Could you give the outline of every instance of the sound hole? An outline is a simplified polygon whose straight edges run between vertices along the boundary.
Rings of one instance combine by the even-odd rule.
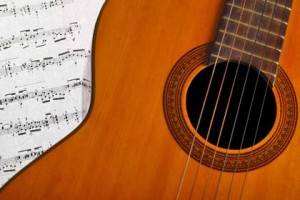
[[[203,138],[212,144],[222,148],[237,149],[241,149],[250,147],[260,142],[268,135],[274,124],[276,116],[276,104],[274,95],[271,88],[265,78],[255,69],[242,64],[238,66],[238,64],[233,62],[229,63],[222,89],[220,90],[227,63],[225,62],[217,64],[213,77],[209,91],[207,92],[214,67],[210,65],[196,75],[189,86],[187,94],[187,110],[190,121],[193,126]],[[207,93],[206,103],[204,101]],[[200,114],[203,109],[202,115]]]

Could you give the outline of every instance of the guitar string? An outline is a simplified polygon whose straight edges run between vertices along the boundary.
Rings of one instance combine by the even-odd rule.
[[[245,46],[246,42],[246,40],[245,40],[243,45],[239,63],[238,62],[237,68],[235,72],[234,78],[230,92],[229,98],[227,103],[225,112],[222,122],[221,128],[219,132],[218,141],[215,150],[211,166],[212,167],[215,161],[215,157],[217,152],[217,148],[219,145],[219,141],[220,141],[224,126],[227,116],[230,103],[231,103],[233,90],[235,87],[239,69],[240,68],[241,60]],[[214,199],[217,199],[218,197],[219,189],[220,185],[220,181],[224,171],[224,167],[226,166],[226,162],[233,135],[234,131],[234,127],[231,133],[230,139],[228,147],[226,151],[226,157],[221,174],[219,176],[218,183],[217,185],[215,194]],[[238,25],[236,29],[236,34],[235,34],[231,49],[231,52],[234,46],[237,35],[239,28],[240,22],[243,15],[244,9],[246,2],[247,1],[243,1],[243,5],[242,10],[240,14],[240,18],[238,22]],[[253,18],[254,10],[256,4],[256,0],[252,9],[250,20],[250,25],[251,23]],[[232,54],[230,52],[229,58],[227,62],[227,64],[228,66],[231,59]],[[239,114],[239,112],[240,108],[237,109],[235,123],[236,125],[236,120]],[[249,31],[249,25],[247,28],[246,38],[248,37]],[[248,77],[248,73],[247,71],[247,75]],[[211,169],[210,172],[211,174]]]
[[[256,141],[257,136],[259,127],[260,125],[262,112],[265,104],[266,103],[265,99],[266,97],[267,91],[269,84],[269,78],[267,83],[264,96],[263,103],[260,113],[259,120],[259,122],[256,128],[255,139],[254,137],[250,158],[248,161],[248,163],[247,170],[246,170],[242,186],[242,190],[240,195],[240,199],[242,199],[243,194],[245,187],[246,181],[250,166],[252,157],[253,155],[253,148]],[[288,0],[286,0],[284,8],[284,11],[281,19],[282,22],[284,21],[284,17],[286,13],[287,9]],[[274,15],[276,7],[278,4],[278,0],[276,0],[275,7],[274,5],[273,15],[271,23],[273,22]],[[283,23],[282,24],[281,22],[278,35],[280,35],[280,33]],[[269,29],[268,35],[266,41],[267,41],[270,34],[270,30]],[[279,65],[278,63],[277,70],[278,72]],[[261,63],[261,68],[262,66],[262,61]],[[258,71],[261,72],[261,71],[262,70]],[[287,22],[288,24],[288,21]],[[271,24],[270,25],[271,27]],[[266,46],[265,47],[266,49]]]
[[[215,158],[217,150],[217,148],[219,145],[220,140],[222,131],[224,126],[225,120],[229,106],[232,95],[233,89],[235,87],[232,87],[229,98],[225,113],[226,113],[222,123],[220,132],[219,133],[218,139],[214,153],[214,154],[207,179],[205,182],[208,183],[210,179],[213,165]],[[227,73],[228,65],[229,67],[229,62],[227,62],[225,71],[220,88],[218,95],[216,104],[215,105],[212,118],[210,122],[208,133],[209,136],[212,126],[212,124],[214,120],[215,114],[219,101],[220,97],[220,93],[222,92],[224,81]],[[240,15],[238,26],[236,30],[236,33],[232,44],[234,45],[236,38],[237,33],[239,28],[240,23],[243,13],[246,1],[244,1]],[[197,175],[199,170],[199,166],[198,164],[196,175],[193,183],[193,187],[192,192],[194,190]],[[207,185],[209,184],[205,184],[204,192],[202,196],[202,200],[204,198],[207,190]],[[237,77],[238,68],[236,71],[234,80],[233,85],[235,85],[235,81]],[[230,60],[232,53],[233,49],[233,45],[230,50],[229,60]],[[224,32],[224,35],[226,35],[226,29]],[[234,1],[232,5],[233,7],[234,5]],[[222,48],[222,45],[220,45],[220,48]],[[190,194],[190,198],[191,200],[191,196]],[[229,21],[228,19],[227,23]]]
[[[218,184],[216,189],[215,198],[216,199],[219,192],[220,186],[221,181],[224,173],[228,157],[229,153],[228,155],[229,150],[233,137],[234,131],[237,121],[239,114],[240,109],[243,96],[245,89],[246,84],[248,76],[248,71],[249,73],[250,68],[248,68],[246,78],[243,87],[241,97],[238,104],[238,108],[235,117],[232,130],[230,134],[229,142],[226,150],[225,155],[224,163],[222,168],[221,173],[218,180]],[[237,68],[239,69],[241,63],[241,59],[245,50],[246,40],[245,40],[243,44],[243,45],[240,58],[238,64]],[[253,5],[251,14],[250,19],[250,25],[252,22],[255,9],[255,8],[257,1],[255,0],[254,4]],[[246,38],[248,38],[249,34],[250,26],[247,27]],[[258,35],[258,31],[259,29],[260,28],[256,29],[256,36]],[[261,24],[262,15],[259,20],[259,24]],[[263,9],[264,12],[266,1],[264,1],[265,3]],[[254,48],[252,53],[253,54],[254,52]],[[243,1],[246,2],[246,1],[247,0]],[[235,78],[236,80],[236,77]],[[235,85],[235,82],[234,83]]]
[[[216,191],[219,191],[220,184],[222,176],[224,172],[224,168],[226,164],[227,160],[227,154],[226,156],[225,163],[224,163],[221,175],[219,181],[218,186],[218,190]],[[248,113],[247,121],[246,123],[245,130],[246,132],[247,123],[248,125],[249,117],[251,112],[253,101],[253,99],[250,106],[250,109]],[[248,74],[247,72],[247,77],[245,82],[244,83],[243,91],[242,96],[240,100],[239,107],[243,98],[244,93],[245,85],[248,79]],[[245,133],[245,131],[242,138],[242,142],[240,148],[241,150],[243,142],[244,141]],[[229,200],[231,188],[233,186],[230,186],[230,189],[228,195],[227,199],[228,198]],[[252,56],[251,61],[248,67],[249,67],[248,69],[249,71],[253,58]],[[255,95],[255,91],[253,94],[253,98]],[[264,12],[263,12],[261,16],[262,17]],[[266,6],[266,2],[265,0],[265,4]],[[261,22],[260,25],[259,27],[261,26]],[[255,8],[255,7],[256,6],[252,7]],[[259,31],[260,28],[258,28]],[[256,47],[252,48],[255,49],[255,48]],[[255,44],[256,46],[256,41]],[[233,181],[232,179],[231,181]],[[232,185],[232,182],[231,183]]]
[[[277,5],[277,0],[273,10],[272,11],[272,18],[270,23],[270,27],[273,21],[274,17],[274,12],[275,8]],[[249,118],[252,108],[253,100],[252,101],[249,112],[247,122],[248,125]],[[241,150],[244,139],[245,132],[244,132],[242,141],[240,149]],[[262,67],[262,61],[261,63],[260,69],[259,72],[258,77],[259,79],[261,69]],[[266,89],[267,89],[269,84],[269,80],[268,78],[268,83]],[[257,84],[258,82],[257,80],[255,88],[257,88]],[[254,99],[255,93],[254,91],[253,97],[252,99]],[[265,2],[264,8],[265,10],[266,0]],[[253,11],[254,11],[255,5],[254,3]],[[264,48],[266,48],[266,44],[265,43]],[[247,126],[246,124],[245,131],[246,131]],[[204,193],[202,199],[205,195],[205,191]],[[216,199],[217,197],[217,192],[215,197]],[[268,37],[267,36],[266,43],[268,39]],[[270,31],[270,29],[268,34],[269,36]],[[249,69],[251,65],[250,63],[249,67]],[[262,112],[263,108],[263,106],[261,110]],[[233,86],[235,82],[236,81],[234,81]],[[265,98],[264,96],[264,100],[265,102]],[[221,134],[220,132],[219,136],[220,138],[220,134]],[[231,185],[232,187],[232,183],[231,181]],[[218,183],[218,187],[219,189],[219,185]],[[231,188],[230,186],[230,190],[231,192]],[[225,75],[223,76],[226,76],[226,72]],[[212,163],[211,168],[213,165]],[[204,186],[207,187],[207,186],[208,185]],[[230,55],[229,58],[231,57]],[[251,61],[252,63],[252,58]],[[214,158],[213,161],[214,163]],[[245,5],[244,3],[243,5]],[[250,21],[252,21],[251,19]],[[245,4],[245,1],[244,2]],[[252,14],[253,16],[253,13]],[[249,30],[249,27],[248,28]],[[234,42],[233,43],[234,45]],[[256,46],[256,43],[255,44]],[[248,76],[248,73],[247,74]],[[256,92],[256,89],[255,90]],[[267,90],[266,91],[267,93]],[[226,118],[226,115],[225,116]],[[224,118],[223,119],[224,121]],[[257,133],[256,134],[257,136]],[[219,139],[218,140],[219,142]],[[217,145],[218,147],[218,144]],[[211,173],[211,170],[210,171]],[[209,176],[210,178],[210,175]],[[206,189],[205,190],[206,192]],[[230,193],[229,194],[230,196]]]
[[[274,17],[274,11],[277,5],[277,0],[273,10],[272,11],[272,18],[270,23],[270,27],[273,21]],[[262,66],[262,61],[261,64],[259,72],[257,79],[258,81],[258,77],[259,78]],[[250,107],[249,114],[250,114],[252,109],[253,99]],[[244,133],[240,149],[242,148],[243,140],[244,142],[244,137],[245,133]],[[268,83],[266,87],[266,91],[267,93],[267,89],[269,84],[269,80],[268,78]],[[217,194],[218,190],[217,191],[215,194],[215,199],[217,198]],[[261,114],[263,109],[264,105],[264,103],[263,105],[261,110]],[[249,117],[249,116],[248,115],[247,123],[248,125]],[[255,88],[257,88],[257,84],[258,82],[257,80]],[[253,98],[254,100],[255,93],[254,91]],[[270,28],[268,34],[269,36],[270,34]],[[266,43],[264,46],[264,50],[266,47]],[[266,42],[268,41],[268,37],[267,36]],[[246,124],[245,131],[246,131],[247,126]],[[249,67],[249,69],[251,65],[250,63]],[[264,102],[265,102],[265,96],[264,98]],[[236,81],[234,81],[233,86],[235,82]],[[220,132],[219,136],[220,138],[220,134],[221,134]],[[231,185],[232,187],[232,183],[231,181]],[[218,187],[219,189],[219,185],[218,183]],[[230,190],[231,192],[231,188],[230,186]],[[254,7],[252,8],[255,8],[255,4]],[[226,76],[226,72],[225,75],[223,76]],[[212,163],[211,168],[213,165]],[[208,185],[204,186],[207,187],[207,186]],[[265,10],[265,5],[264,8]],[[229,58],[231,57],[230,55]],[[213,161],[214,163],[214,158]],[[230,191],[229,194],[230,196]],[[205,196],[204,194],[203,197]],[[252,21],[251,19],[250,21]],[[245,4],[245,1],[244,2]],[[253,13],[252,14],[253,16]],[[249,30],[249,27],[248,28]],[[233,43],[234,45],[234,42]],[[256,43],[255,44],[256,46]],[[256,89],[255,90],[256,92]],[[266,93],[265,94],[266,96]],[[226,115],[225,116],[226,118]],[[261,116],[260,117],[261,119]],[[257,133],[256,134],[257,136]],[[218,144],[217,145],[218,147]],[[254,147],[254,144],[253,145]],[[211,173],[211,170],[210,171]],[[209,176],[210,178],[210,175]],[[229,196],[228,197],[229,199]]]
[[[274,12],[276,5],[277,7],[277,1],[276,3],[272,12],[273,12],[272,14],[272,18],[270,24],[270,28],[271,26],[271,25],[273,21],[274,17],[274,13],[273,10]],[[258,79],[259,78],[262,67],[262,63],[263,65],[262,61],[261,63],[258,76],[257,79],[256,86],[255,86],[257,89]],[[247,124],[244,131],[244,133],[242,141],[240,148],[241,151],[241,149],[243,144],[245,132],[247,128]],[[268,83],[267,83],[265,92],[267,92],[268,87],[269,83],[269,79],[268,78]],[[231,182],[230,190],[231,192],[231,189],[234,177],[233,178]],[[235,169],[234,173],[235,173],[237,168],[237,164],[238,160],[237,160]],[[263,103],[261,110],[261,114],[263,109],[263,108],[265,104]],[[268,36],[270,35],[270,30],[269,28]],[[256,138],[256,137],[258,130],[257,131],[255,135],[255,139]],[[266,48],[266,44],[265,42],[264,49]],[[255,140],[254,139],[253,147],[255,143]],[[267,37],[266,42],[268,41],[268,37]],[[251,106],[250,110],[251,112],[252,104]],[[253,99],[255,95],[255,91],[254,94]],[[264,98],[264,103],[265,101],[265,96]],[[248,125],[248,121],[247,119],[247,123]],[[239,154],[238,158],[240,156]],[[227,194],[230,195],[230,194],[231,193]],[[279,31],[281,30],[280,28]],[[248,118],[249,120],[249,115]],[[240,150],[239,153],[240,155]],[[283,21],[282,19],[281,21]],[[266,53],[265,51],[264,53]],[[284,18],[284,15],[283,16]],[[256,89],[255,90],[256,92]],[[266,93],[265,94],[266,96]],[[229,196],[228,197],[229,199]]]
[[[205,182],[204,191],[202,195],[202,200],[205,197],[208,185],[210,181],[211,177],[212,170],[216,156],[217,152],[217,148],[219,145],[221,138],[221,137],[225,123],[225,119],[226,119],[233,91],[233,87],[232,87],[228,98],[228,102],[226,106],[224,117],[222,121],[221,127],[219,133],[216,145],[216,147],[214,150],[214,154],[212,160],[212,162],[210,166],[208,175]],[[212,117],[212,119],[210,122],[209,127],[208,134],[210,134],[213,122],[214,122],[215,118],[216,110],[219,105],[219,101],[220,99],[221,93],[223,90],[224,83],[226,78],[227,72],[229,66],[229,62],[226,62],[226,65],[224,75],[223,75],[221,84],[217,99],[217,101],[215,105]],[[235,33],[235,35],[237,35],[240,26],[240,22],[241,22],[245,6],[246,1],[243,1],[243,3],[239,18],[237,27]],[[231,48],[230,49],[229,57],[229,61],[232,56],[233,48],[237,38],[236,36],[233,39]],[[238,68],[235,73],[233,84],[234,86],[237,76]],[[197,171],[198,173],[200,164],[198,164]],[[224,31],[224,35],[228,34],[226,33],[228,32]],[[193,190],[195,186],[195,183],[193,185]],[[196,182],[196,177],[194,181],[195,182]],[[233,5],[231,6],[234,6],[234,2]],[[222,48],[222,46],[219,47]]]
[[[191,145],[186,163],[184,169],[180,183],[177,193],[176,200],[178,200],[180,196],[183,185],[184,180],[186,176],[187,170],[190,160],[192,152],[193,151],[196,138],[196,134],[198,133],[199,125],[200,127],[200,122],[202,118],[203,112],[205,107],[212,82],[217,64],[220,56],[221,51],[221,47],[218,52],[216,60],[214,63],[214,65],[212,73],[210,77],[209,85],[208,86],[205,97],[204,102],[201,109],[197,123],[197,125],[193,137]],[[202,163],[202,161],[204,153],[207,143],[209,135],[207,135],[204,146],[203,147],[202,153],[199,163]],[[233,4],[230,9],[229,17],[231,15],[233,8]],[[221,44],[223,44],[225,36],[224,34],[222,38]],[[225,29],[226,31],[229,23],[229,21],[228,20]],[[234,0],[233,0],[234,2],[236,1]]]
[[[258,71],[258,75],[255,84],[254,94],[251,100],[250,112],[248,114],[246,125],[243,133],[243,137],[242,142],[240,146],[240,148],[234,170],[230,186],[230,192],[233,185],[234,179],[235,181],[235,176],[237,172],[237,164],[240,158],[241,154],[241,149],[244,141],[245,133],[246,135],[246,130],[248,127],[249,117],[250,117],[253,104],[258,85],[259,77],[260,76],[263,64],[263,62],[261,59],[260,67]],[[255,133],[254,138],[251,149],[251,154],[248,162],[251,160],[256,139],[257,138],[258,130],[261,120],[262,113],[265,103],[266,98],[267,90],[270,84],[270,79],[268,79],[266,86],[264,95],[263,97],[263,101],[259,115],[258,121]],[[277,5],[277,0],[276,1],[275,5],[274,3],[274,7],[272,10],[272,15],[269,27],[266,39],[264,46],[264,49],[266,49],[266,45],[269,38],[270,33],[270,29],[274,19],[275,9]],[[245,180],[242,185],[242,189],[240,195],[240,200],[242,197],[243,191],[245,182]],[[266,51],[264,51],[264,55],[266,55]],[[247,170],[247,172],[250,166],[249,164]]]

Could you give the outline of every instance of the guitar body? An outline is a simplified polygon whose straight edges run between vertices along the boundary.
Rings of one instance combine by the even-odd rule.
[[[300,188],[300,159],[299,155],[300,135],[300,128],[298,125],[290,142],[283,152],[270,163],[252,170],[241,172],[231,173],[210,168],[201,164],[194,159],[190,160],[183,180],[183,174],[189,154],[182,149],[171,133],[165,118],[164,107],[164,92],[168,77],[176,62],[190,50],[213,41],[224,2],[217,0],[191,0],[187,1],[155,0],[150,1],[138,0],[109,0],[102,11],[95,34],[93,70],[94,74],[93,101],[89,115],[83,124],[67,139],[21,173],[0,191],[0,199],[114,199],[176,199],[182,181],[179,199],[188,199],[193,189],[191,199],[213,199],[218,189],[218,199],[240,199],[242,193],[242,199],[297,199]],[[300,99],[300,31],[297,19],[300,13],[300,0],[294,0],[282,53],[280,59],[280,64],[293,86],[296,96]],[[219,185],[219,179],[222,172],[222,178]],[[193,184],[198,170],[194,188]],[[277,103],[279,94],[275,96]],[[300,107],[299,103],[293,107]],[[267,142],[267,138],[260,145]]]

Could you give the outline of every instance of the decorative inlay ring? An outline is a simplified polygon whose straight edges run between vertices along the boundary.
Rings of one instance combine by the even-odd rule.
[[[263,166],[269,163],[279,156],[285,149],[288,145],[296,129],[297,115],[297,102],[295,92],[291,83],[282,68],[279,67],[274,90],[278,96],[277,101],[278,106],[280,109],[277,117],[278,119],[273,129],[274,133],[269,137],[267,141],[257,147],[250,150],[237,153],[231,151],[225,152],[213,147],[209,145],[204,146],[204,143],[197,136],[192,149],[191,157],[209,167],[213,167],[215,169],[230,172],[236,171],[237,172],[249,171]],[[179,145],[187,154],[189,153],[194,135],[193,131],[187,123],[184,114],[182,104],[184,92],[184,87],[189,77],[195,70],[199,66],[204,65],[207,60],[209,50],[211,46],[210,44],[206,44],[193,49],[185,55],[176,63],[168,77],[165,87],[163,99],[164,112],[167,123],[172,135]]]

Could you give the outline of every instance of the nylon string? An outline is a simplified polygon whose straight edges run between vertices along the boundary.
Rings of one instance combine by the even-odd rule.
[[[248,68],[245,81],[243,87],[241,97],[239,101],[238,106],[237,112],[234,121],[233,128],[230,135],[229,143],[226,150],[224,163],[222,168],[220,177],[219,177],[217,189],[216,194],[218,194],[219,193],[220,185],[222,177],[223,176],[227,161],[229,149],[232,141],[234,132],[239,114],[240,109],[243,97],[245,91],[245,87],[247,82],[249,70],[250,70],[250,67],[252,60],[251,58],[250,64],[248,67]],[[257,1],[255,0],[254,4],[252,8],[252,11],[250,19],[250,25],[253,19],[253,15],[255,10],[255,8]],[[241,63],[241,59],[245,49],[246,41],[246,39],[243,44],[242,53],[238,63],[238,68],[239,68]],[[246,38],[248,38],[250,28],[248,25],[247,29],[247,33]],[[256,30],[256,34],[255,45],[256,43],[257,37],[259,29],[259,26]],[[261,24],[262,16],[261,14],[259,25]],[[266,1],[265,1],[263,11],[264,13],[266,2]],[[230,196],[231,187],[230,185],[230,190],[228,196],[229,194]],[[256,48],[253,48],[253,50],[252,54],[254,53],[254,49]],[[245,136],[241,137],[244,138],[244,137]],[[229,200],[229,196],[228,197]]]
[[[219,145],[220,140],[224,126],[228,112],[229,106],[231,102],[233,90],[234,89],[238,73],[241,62],[241,59],[243,55],[246,42],[245,38],[243,45],[240,58],[235,74],[233,83],[231,89],[229,99],[226,106],[225,114],[222,120],[222,123],[218,138],[218,141],[216,147],[214,151],[214,154],[211,166],[209,171],[209,175],[208,179],[210,179],[210,175],[212,171],[213,163],[214,165],[215,157],[217,152],[217,148]],[[220,185],[220,180],[223,174],[227,159],[228,153],[230,147],[234,132],[237,118],[238,118],[240,107],[242,97],[245,90],[245,86],[244,85],[238,108],[235,119],[234,125],[231,134],[227,150],[226,151],[225,159],[221,174],[219,177],[217,188],[215,194],[214,199],[217,199]],[[234,47],[234,43],[237,37],[237,34],[246,3],[246,0],[243,3],[242,11],[241,11],[237,29],[236,28],[236,33],[232,45],[229,58],[228,57],[226,68],[227,68],[231,59],[233,47]],[[253,4],[250,20],[250,24],[251,24],[253,17],[253,15],[255,10],[255,6],[257,1],[255,0],[254,5]],[[248,38],[249,31],[250,27],[248,25],[247,29],[246,38]],[[248,73],[250,68],[249,67],[246,76],[246,81],[248,78]],[[261,24],[262,15],[259,20],[259,24]],[[225,79],[226,74],[224,74],[223,79]],[[202,199],[204,199],[204,197],[205,193],[204,192]],[[263,9],[264,10],[265,8],[265,4]],[[207,183],[205,188],[207,188]],[[206,182],[209,183],[209,180]]]
[[[231,190],[232,188],[234,177],[237,171],[237,164],[240,157],[241,150],[244,140],[246,130],[248,125],[249,119],[251,112],[254,99],[256,93],[256,89],[258,84],[259,77],[261,73],[262,65],[263,63],[261,59],[261,61],[257,79],[256,81],[255,88],[251,102],[250,108],[247,119],[246,125],[244,130],[243,135],[242,141],[240,146],[238,158],[236,162],[235,168],[231,182],[230,186],[230,190],[228,195],[228,199],[229,199]],[[262,105],[260,112],[259,119],[252,147],[251,154],[247,170],[244,181],[243,182],[242,190],[240,198],[241,200],[243,192],[245,186],[246,178],[247,173],[249,170],[252,154],[258,132],[259,124],[260,126],[260,121],[262,114],[263,109],[265,104],[265,100],[267,92],[268,87],[270,83],[269,82],[269,78],[266,87]],[[270,28],[272,23],[274,19],[274,15],[275,11],[274,11],[277,5],[277,0],[276,1],[272,10],[272,17],[270,23],[270,27],[269,27],[267,36],[266,41],[264,45],[264,50],[266,47],[266,43],[268,40],[270,33]],[[252,59],[248,67],[250,68],[252,61]],[[265,5],[266,3],[268,1],[265,1]],[[219,181],[218,186],[220,183]],[[263,17],[263,12],[262,15]],[[255,45],[257,44],[256,42]],[[247,82],[246,80],[245,83]],[[223,169],[222,172],[223,174]]]
[[[220,88],[215,106],[212,117],[212,119],[209,126],[208,134],[210,134],[213,122],[214,123],[216,110],[219,104],[220,96],[221,92],[222,92],[225,79],[227,74],[227,70],[229,66],[229,61],[232,56],[233,48],[237,37],[236,36],[238,32],[242,18],[246,2],[247,1],[243,1],[242,9],[240,15],[238,22],[237,29],[236,27],[235,35],[233,40],[232,45],[230,49],[229,58],[226,64],[224,76],[223,75],[222,80]],[[211,175],[213,166],[217,151],[217,147],[218,147],[220,142],[223,129],[225,124],[225,120],[227,115],[234,87],[232,87],[230,93],[228,102],[226,106],[225,113],[222,122],[221,127],[217,141],[216,148],[215,148],[213,156],[212,163],[210,166],[209,174],[208,175],[206,179],[206,183],[204,189],[204,191],[202,195],[202,199],[204,199],[207,189],[208,184],[211,178]],[[233,84],[234,86],[237,76],[238,69],[237,68],[234,79]],[[198,171],[200,164],[199,164],[197,168],[197,174],[198,172]],[[225,36],[227,33],[225,30],[224,32]],[[198,176],[195,176],[195,181],[196,183],[196,177]],[[193,189],[195,185],[196,184],[194,182]],[[217,193],[215,196],[216,197]]]
[[[248,166],[245,174],[241,192],[240,199],[242,199],[243,194],[245,187],[245,185],[251,162],[251,159],[253,155],[253,148],[256,141],[256,137],[258,133],[258,130],[260,125],[262,113],[264,106],[266,102],[265,101],[268,87],[270,83],[269,82],[269,78],[268,80],[265,91],[262,108],[261,107],[260,114],[258,124],[257,124],[255,136],[253,142],[250,158],[248,162]],[[272,15],[272,20],[270,25],[270,27],[274,19],[275,9],[278,4],[278,0],[276,0],[276,3],[275,3]],[[286,0],[284,8],[284,12],[282,17],[281,20],[282,21],[283,21],[287,7],[287,5],[288,1]],[[267,41],[270,34],[270,29],[267,35],[266,41]],[[260,68],[259,72],[261,72],[261,67],[262,69],[263,62],[261,62]],[[279,31],[281,30],[282,24],[281,22]],[[280,35],[280,32],[277,34]],[[266,44],[265,47],[263,48],[266,48]],[[277,67],[278,69],[278,66]]]
[[[191,156],[194,146],[196,138],[196,135],[198,131],[202,117],[203,113],[205,107],[212,82],[217,64],[220,56],[221,48],[220,48],[218,52],[216,61],[215,61],[212,73],[206,93],[205,97],[198,120],[196,128],[196,130],[193,137],[192,142],[188,156],[184,169],[180,183],[176,198],[176,200],[178,200],[180,196],[183,184],[186,174],[187,170],[190,160]],[[204,146],[202,151],[201,156],[199,163],[201,163],[203,158],[204,153],[209,135],[207,135]],[[220,47],[223,43],[224,42],[225,34],[223,34]],[[233,8],[233,4],[230,9],[229,17],[231,16]],[[227,30],[229,22],[229,19],[226,24],[225,30]],[[235,0],[232,1],[235,2]]]

